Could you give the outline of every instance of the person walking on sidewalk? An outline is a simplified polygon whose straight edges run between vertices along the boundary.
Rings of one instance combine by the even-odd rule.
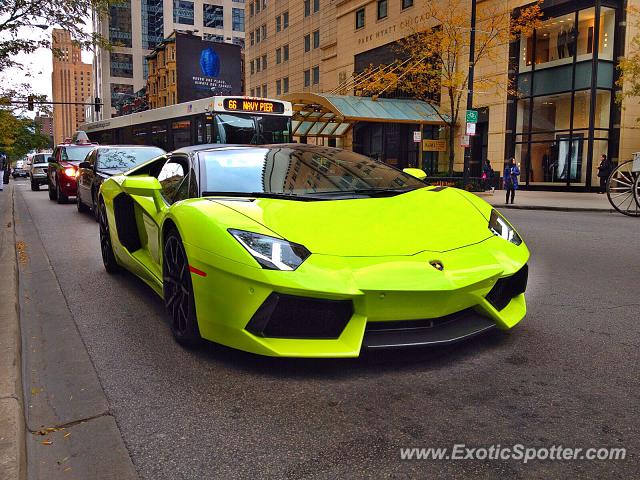
[[[7,172],[8,166],[8,162],[6,157],[7,156],[2,153],[0,153],[0,191],[2,191],[4,187],[4,184],[7,183],[8,185],[9,173]]]
[[[483,191],[491,190],[492,195],[495,191],[494,182],[494,171],[491,166],[490,160],[486,159],[482,167],[482,175],[481,177],[482,181],[482,185]]]
[[[511,200],[511,204],[514,204],[515,192],[518,188],[518,179],[520,174],[520,170],[513,157],[509,159],[509,160],[504,170],[504,187],[506,191],[506,204],[510,204],[509,199]]]
[[[600,180],[600,191],[597,193],[602,194],[606,193],[606,188],[607,180],[611,173],[613,169],[612,162],[608,158],[606,154],[602,154],[600,163],[598,167],[598,176]]]

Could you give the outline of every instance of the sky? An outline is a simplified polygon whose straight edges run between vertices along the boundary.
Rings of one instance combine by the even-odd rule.
[[[51,77],[52,69],[52,52],[48,49],[41,48],[31,54],[19,54],[14,58],[24,66],[23,68],[14,68],[0,72],[0,83],[6,87],[16,86],[22,83],[28,83],[32,88],[33,93],[38,94],[45,94],[50,100],[52,93]],[[20,35],[32,37],[51,37],[52,33],[52,27],[46,30],[25,28],[21,30]],[[93,58],[92,52],[86,52],[82,51],[82,60],[87,63],[91,63]],[[90,21],[87,28],[90,28]]]

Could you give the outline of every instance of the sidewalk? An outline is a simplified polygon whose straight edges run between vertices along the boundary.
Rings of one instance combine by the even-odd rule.
[[[26,477],[25,431],[23,411],[21,376],[21,346],[17,299],[17,274],[13,200],[13,181],[8,185],[4,185],[4,191],[0,192],[0,478],[10,480],[22,479]]]
[[[571,211],[588,211],[615,212],[608,201],[607,195],[592,193],[568,192],[534,191],[517,190],[515,198],[515,204],[505,205],[505,190],[496,190],[493,195],[488,192],[476,192],[477,195],[496,207],[503,208],[542,210]]]

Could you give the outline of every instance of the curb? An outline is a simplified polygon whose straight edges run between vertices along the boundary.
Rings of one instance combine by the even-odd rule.
[[[10,183],[1,195],[7,195],[0,203],[0,277],[2,285],[0,308],[0,478],[10,480],[22,480],[26,478],[26,449],[25,428],[21,373],[21,336],[19,316],[17,261],[14,206],[15,201],[13,183]]]
[[[544,211],[578,212],[598,212],[615,213],[615,210],[611,208],[607,209],[608,208],[572,207],[546,206],[528,205],[496,205],[492,204],[493,207],[503,209],[537,210]]]

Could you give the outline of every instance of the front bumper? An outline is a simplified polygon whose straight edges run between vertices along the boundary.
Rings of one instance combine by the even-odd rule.
[[[447,252],[422,252],[412,256],[390,257],[339,257],[313,254],[294,272],[271,271],[247,266],[185,244],[190,265],[206,273],[206,277],[192,274],[199,328],[204,338],[232,347],[263,355],[298,357],[357,357],[363,348],[375,348],[448,343],[472,336],[491,328],[509,329],[519,322],[526,313],[524,293],[518,293],[497,309],[487,298],[500,279],[513,276],[526,265],[529,253],[525,245],[516,246],[497,237],[491,237],[478,244]],[[344,326],[332,338],[303,338],[299,331],[294,338],[276,337],[250,323],[273,294],[351,303],[352,307]],[[441,272],[430,265],[435,259],[445,266]],[[306,322],[305,310],[297,309],[294,314]]]

